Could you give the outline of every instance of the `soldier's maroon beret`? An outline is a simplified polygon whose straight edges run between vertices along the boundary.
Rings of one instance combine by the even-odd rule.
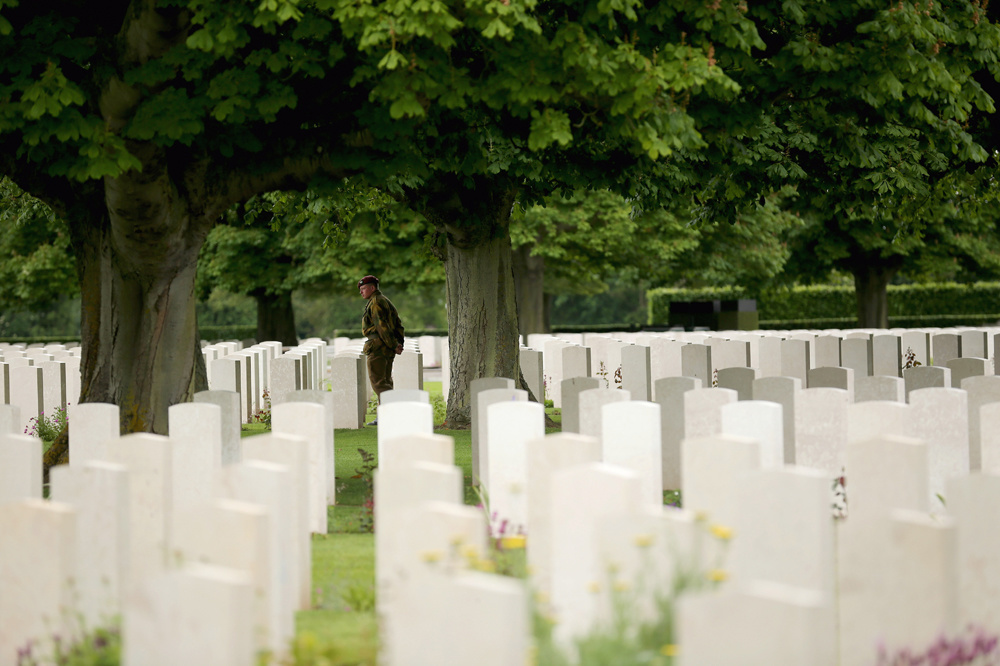
[[[370,284],[374,283],[374,284],[378,285],[379,280],[375,276],[371,275],[365,275],[358,283],[358,288],[366,284]]]

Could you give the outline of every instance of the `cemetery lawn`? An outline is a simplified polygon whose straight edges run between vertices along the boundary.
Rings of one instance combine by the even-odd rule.
[[[312,541],[312,609],[296,614],[296,639],[299,650],[312,654],[323,654],[332,666],[367,665],[375,663],[378,642],[374,603],[375,594],[373,534],[365,529],[367,511],[364,505],[368,495],[370,472],[366,473],[364,458],[370,456],[369,467],[377,463],[377,426],[366,426],[358,430],[340,429],[334,432],[337,505],[328,508],[329,535],[314,534]],[[464,484],[464,502],[474,506],[480,502],[472,485],[470,430],[435,429],[435,433],[452,437],[455,445],[455,465],[462,469]],[[445,420],[441,404],[436,396],[441,396],[441,382],[425,382],[424,388],[438,404],[435,413],[435,424]],[[252,423],[243,425],[241,435],[245,437],[268,432],[264,424]],[[548,407],[545,414],[558,426],[546,428],[546,433],[560,432],[561,411]],[[366,422],[374,420],[374,413],[368,412]]]

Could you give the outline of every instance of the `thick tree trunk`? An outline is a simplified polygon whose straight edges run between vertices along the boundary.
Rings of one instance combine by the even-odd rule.
[[[268,295],[262,290],[253,293],[257,306],[257,342],[270,341],[280,341],[283,345],[293,347],[298,344],[291,291],[284,291],[274,295]]]
[[[471,421],[470,385],[473,380],[486,377],[513,377],[520,388],[523,383],[519,367],[519,340],[509,237],[505,235],[471,248],[463,249],[449,244],[447,248],[446,268],[451,376],[447,421],[450,427],[467,427]]]
[[[889,266],[872,261],[858,266],[853,270],[855,282],[858,324],[862,328],[888,328],[888,310],[887,287],[892,278],[898,270],[898,266]]]
[[[545,264],[544,257],[532,256],[528,245],[523,245],[512,252],[514,281],[517,301],[517,312],[520,334],[525,335],[533,333],[547,333],[551,332],[544,290],[544,280]]]

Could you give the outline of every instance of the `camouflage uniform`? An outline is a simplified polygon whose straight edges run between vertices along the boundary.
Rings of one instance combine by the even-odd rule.
[[[373,391],[379,395],[384,391],[393,389],[392,370],[396,347],[402,344],[404,339],[404,330],[397,312],[392,304],[377,288],[368,300],[362,320],[362,331],[367,340],[364,346],[364,353],[366,354],[369,378]]]

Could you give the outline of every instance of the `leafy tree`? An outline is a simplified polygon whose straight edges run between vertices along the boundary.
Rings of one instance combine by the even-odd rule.
[[[379,191],[345,184],[329,197],[315,191],[267,193],[229,211],[227,224],[217,225],[208,235],[199,260],[198,284],[200,297],[205,300],[213,287],[254,297],[257,307],[257,340],[279,340],[288,345],[296,345],[298,337],[292,300],[292,292],[303,289],[356,296],[356,279],[368,273],[378,274],[385,283],[400,282],[408,288],[443,281],[443,270],[439,261],[421,248],[425,227],[416,219],[399,219],[392,214],[396,204]]]
[[[915,257],[926,248],[927,228],[945,222],[938,213],[955,196],[943,182],[955,171],[973,168],[988,158],[982,142],[992,124],[993,100],[984,86],[999,76],[1000,38],[994,7],[987,15],[985,3],[877,2],[866,0],[844,0],[819,4],[774,1],[751,4],[748,10],[767,46],[762,53],[733,64],[733,75],[742,88],[733,112],[742,125],[729,133],[731,141],[710,144],[718,151],[701,156],[724,167],[716,172],[703,195],[702,214],[710,219],[732,219],[746,202],[783,185],[793,184],[798,194],[790,207],[809,223],[803,230],[802,257],[825,268],[837,266],[854,274],[861,326],[887,326],[886,284],[903,267],[903,257]]]
[[[713,49],[748,49],[757,37],[735,2],[634,3],[492,1],[444,3],[270,0],[249,4],[232,0],[135,0],[94,8],[82,3],[33,2],[12,7],[8,0],[0,12],[0,171],[49,205],[69,223],[82,290],[83,400],[122,404],[132,428],[164,431],[168,405],[186,400],[205,379],[200,371],[193,297],[197,254],[212,225],[230,207],[263,192],[303,187],[321,173],[336,178],[362,171],[378,185],[401,173],[413,200],[442,236],[448,278],[454,379],[449,416],[468,420],[468,381],[483,374],[513,374],[517,349],[507,219],[515,188],[527,177],[543,181],[538,150],[579,143],[604,160],[613,154],[630,163],[637,152],[656,158],[702,141],[686,109],[692,99],[719,99],[735,88],[714,61]]]
[[[0,255],[5,259],[0,265],[0,309],[6,312],[22,310],[39,310],[49,307],[57,301],[78,296],[79,288],[66,225],[47,205],[23,191],[7,178],[0,178]]]

